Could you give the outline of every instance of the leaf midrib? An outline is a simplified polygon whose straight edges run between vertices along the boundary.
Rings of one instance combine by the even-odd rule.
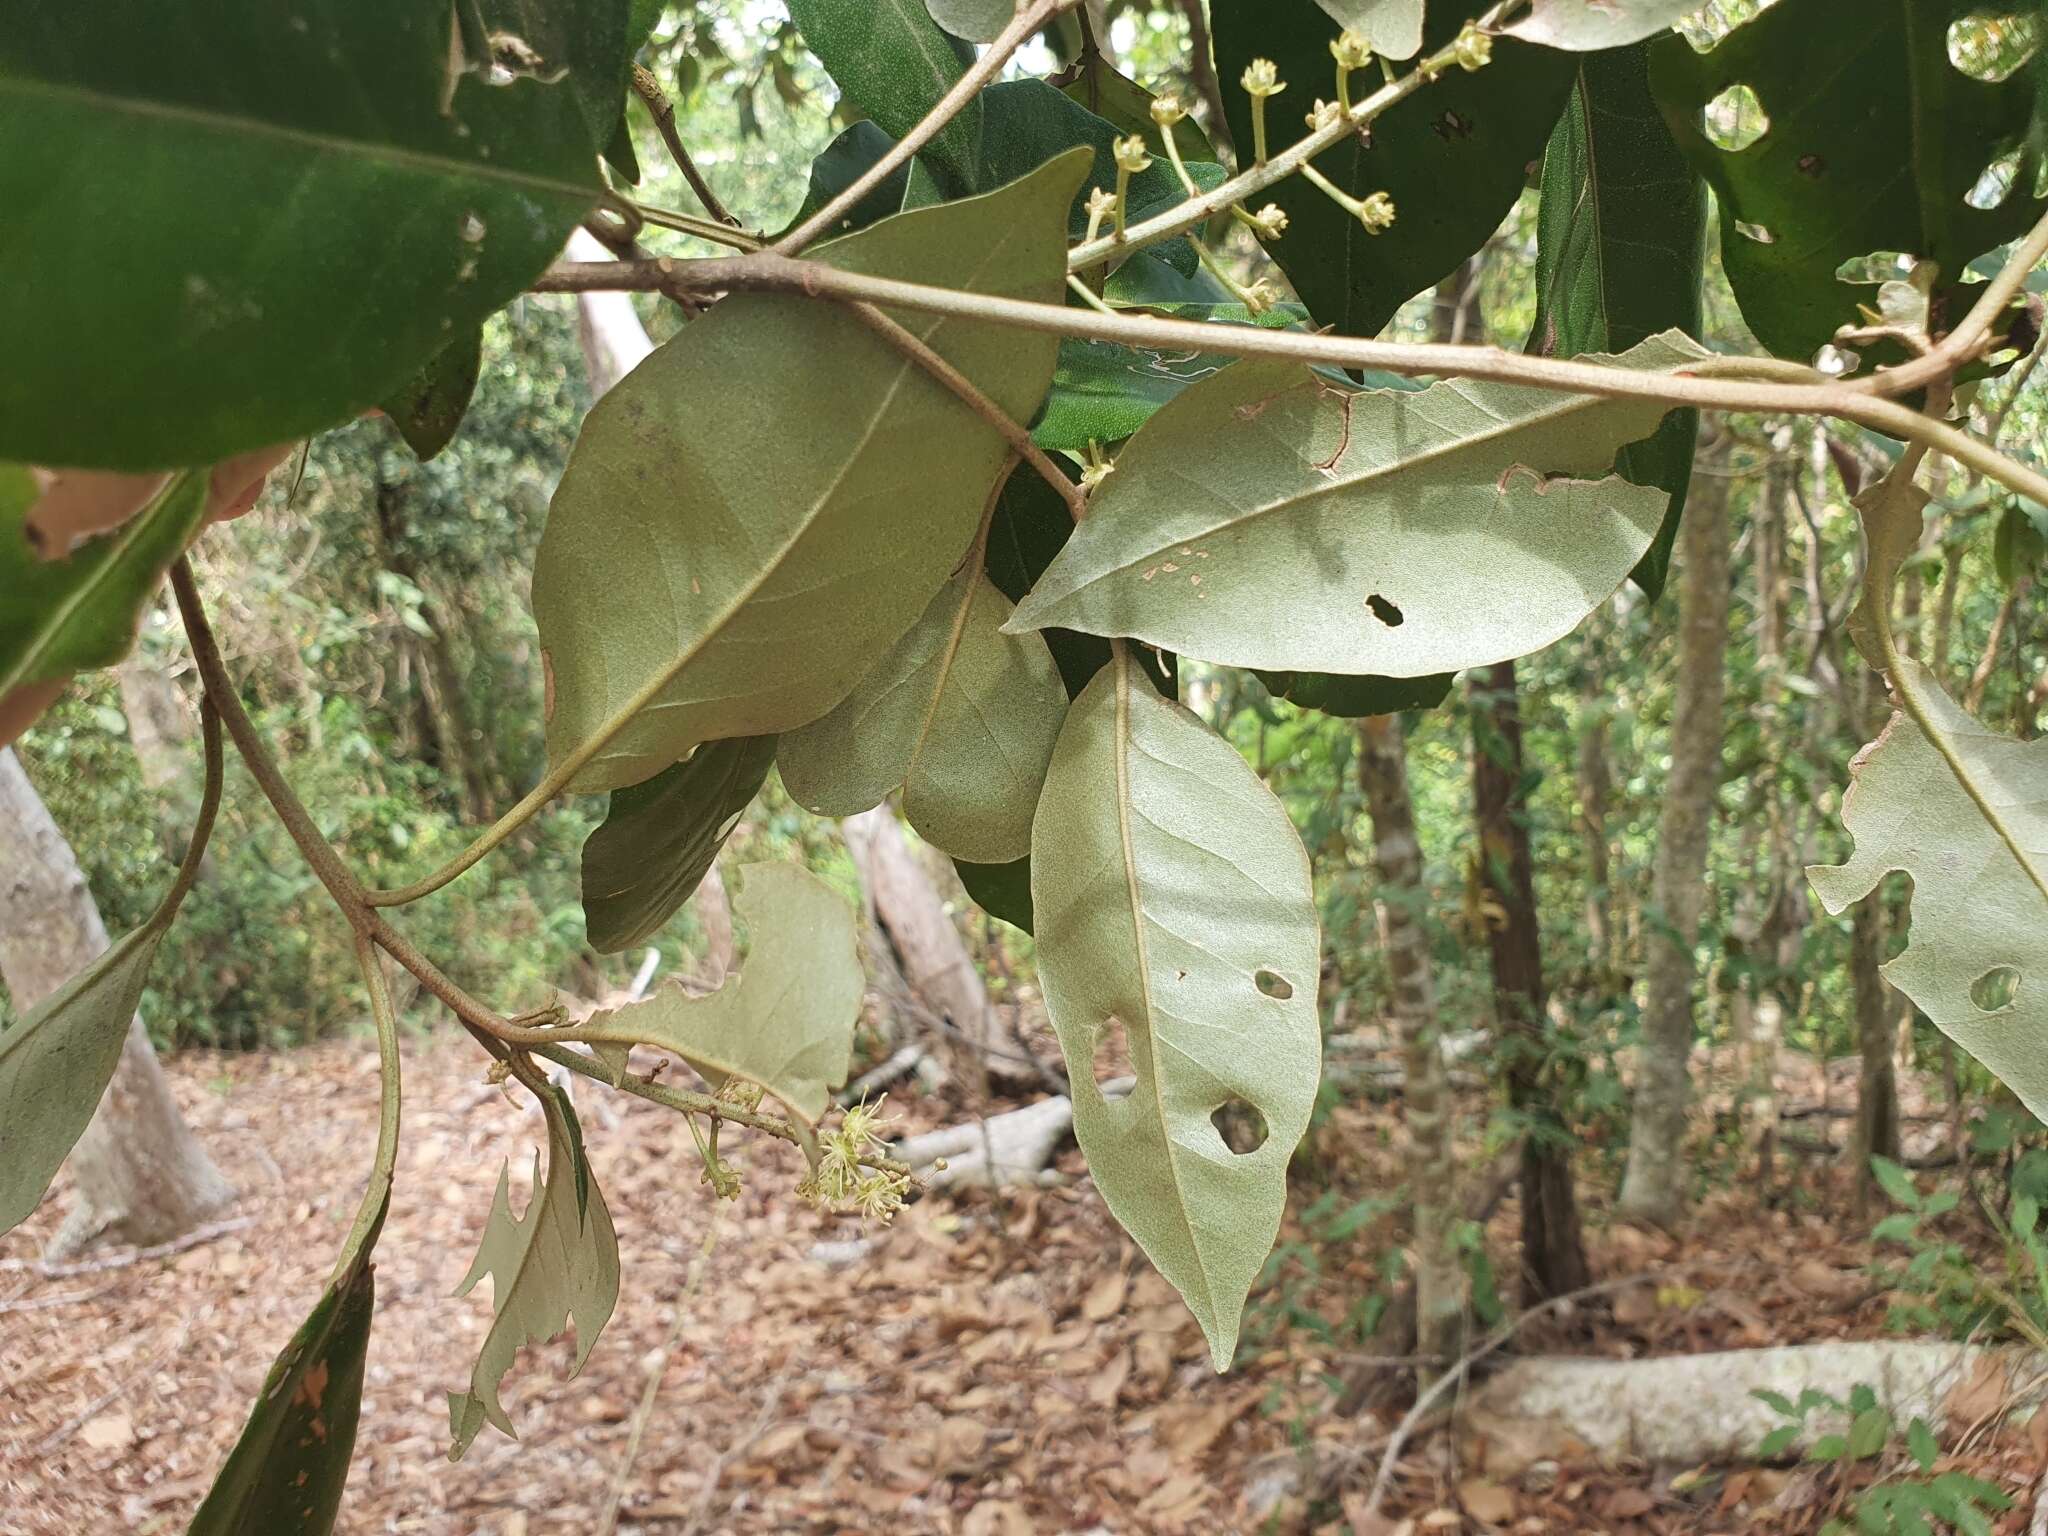
[[[86,87],[16,77],[0,81],[0,93],[69,100],[109,116],[126,115],[189,126],[223,134],[251,136],[326,154],[347,154],[376,159],[399,168],[502,184],[576,199],[594,199],[598,194],[593,156],[593,183],[576,183],[480,161],[435,154],[382,141],[298,127],[265,119],[176,103],[114,95]]]

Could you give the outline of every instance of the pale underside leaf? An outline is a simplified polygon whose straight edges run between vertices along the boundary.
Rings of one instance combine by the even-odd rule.
[[[1869,896],[1889,873],[1900,870],[1912,878],[1910,943],[1883,971],[1942,1031],[2007,1085],[2038,1118],[2048,1119],[2048,903],[2038,877],[2048,866],[2048,739],[2023,742],[1988,731],[1950,698],[1918,663],[1902,658],[1898,664],[1986,802],[2012,832],[2026,863],[1999,835],[1925,733],[1905,713],[1895,713],[1881,736],[1854,760],[1842,817],[1856,844],[1850,860],[1839,866],[1809,868],[1809,879],[1831,913]]]
[[[1374,53],[1391,59],[1408,59],[1421,48],[1425,5],[1423,0],[1317,0],[1321,6],[1340,26],[1355,32],[1365,39]]]
[[[992,41],[1015,14],[1016,7],[1011,0],[925,0],[933,20],[954,36],[970,41],[984,43]]]
[[[1667,497],[1606,474],[1620,448],[1653,432],[1668,408],[1654,401],[1576,395],[1515,385],[1447,379],[1419,392],[1344,390],[1295,363],[1241,362],[1183,392],[1130,441],[1080,527],[1011,619],[1010,629],[1056,627],[1133,638],[1216,662],[1257,668],[1410,677],[1455,671],[1530,653],[1568,634],[1619,586],[1654,538]],[[1704,354],[1678,333],[1664,333],[1606,361],[1644,370],[1679,366]]]
[[[769,863],[744,867],[735,898],[736,910],[751,932],[751,944],[743,970],[715,993],[697,998],[672,985],[643,1001],[596,1013],[565,1036],[592,1045],[618,1075],[634,1044],[668,1050],[690,1062],[716,1086],[735,1076],[758,1084],[810,1122],[824,1114],[831,1090],[846,1082],[853,1034],[865,987],[852,908],[831,887],[796,864]]]
[[[1685,15],[1701,8],[1697,0],[1528,0],[1528,5],[1498,30],[1536,44],[1572,51],[1592,51],[1632,44],[1670,29]]]
[[[1032,815],[1068,700],[1044,637],[1002,633],[1013,606],[985,575],[977,555],[940,591],[922,617],[842,704],[822,719],[784,738],[778,760],[785,787],[798,802],[820,815],[845,816],[869,809],[901,784],[903,814],[920,836],[958,859],[1004,864],[1029,852]]]
[[[499,1387],[522,1345],[553,1339],[573,1321],[577,1337],[572,1374],[579,1371],[616,1305],[620,1271],[616,1233],[604,1199],[586,1164],[579,1126],[566,1095],[550,1085],[541,1097],[549,1135],[545,1173],[535,1152],[533,1192],[523,1217],[513,1217],[509,1199],[509,1162],[503,1167],[479,1250],[456,1295],[466,1295],[485,1274],[493,1276],[494,1314],[466,1392],[448,1394],[452,1460],[461,1458],[487,1420],[509,1436],[515,1433],[499,1399]]]
[[[1307,1127],[1319,1075],[1318,922],[1306,856],[1285,812],[1237,753],[1182,706],[1161,698],[1122,648],[1073,704],[1055,752],[1033,832],[1032,891],[1043,989],[1073,1087],[1076,1134],[1107,1205],[1186,1300],[1205,1331],[1218,1370],[1233,1357],[1243,1303],[1275,1239],[1285,1202],[1287,1162]],[[1122,1024],[1137,1082],[1129,1098],[1111,1103],[1098,1090],[1098,1052],[1114,1020]],[[1268,1131],[1257,1151],[1233,1153],[1211,1116],[1236,1100],[1256,1110]]]
[[[532,598],[549,676],[548,749],[558,765],[599,737],[609,740],[574,780],[578,790],[614,789],[653,776],[704,739],[785,732],[826,714],[914,621],[962,558],[1008,450],[997,432],[851,316],[798,296],[738,295],[722,301],[650,356],[592,410],[553,502],[536,564]],[[1055,302],[1063,289],[1066,209],[1090,159],[1082,150],[1053,159],[1024,179],[989,195],[895,216],[812,254],[845,269],[1012,297]],[[1058,341],[982,323],[907,314],[898,317],[1018,420],[1030,420],[1049,385]]]

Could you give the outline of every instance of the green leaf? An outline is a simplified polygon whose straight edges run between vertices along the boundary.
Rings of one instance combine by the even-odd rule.
[[[548,263],[601,192],[596,156],[617,122],[625,77],[626,0],[492,0],[454,10],[402,0],[302,0],[200,22],[182,8],[122,0],[82,8],[59,0],[19,0],[0,34],[0,142],[37,148],[0,159],[0,202],[10,219],[0,270],[0,457],[29,462],[138,470],[204,463],[323,430],[385,399],[437,351],[523,289]],[[489,83],[494,61],[509,83]]]
[[[449,342],[382,404],[382,408],[418,459],[424,461],[435,457],[451,441],[460,426],[478,382],[481,363],[482,332],[478,327]]]
[[[1806,1453],[1806,1460],[1810,1462],[1840,1461],[1846,1459],[1848,1446],[1846,1438],[1841,1435],[1825,1435],[1816,1440]]]
[[[1884,1218],[1872,1230],[1871,1237],[1874,1242],[1889,1242],[1908,1243],[1918,1231],[1919,1217],[1909,1212],[1899,1212]]]
[[[168,891],[151,916],[0,1034],[0,1235],[14,1228],[35,1209],[63,1161],[90,1122],[115,1071],[155,955],[195,877],[214,824],[221,789],[222,747],[217,723],[209,713],[205,731],[205,785],[189,848]]]
[[[44,560],[30,542],[28,517],[39,496],[33,477],[20,465],[0,463],[0,593],[0,700],[28,685],[61,681],[77,671],[112,665],[126,655],[133,643],[141,609],[200,526],[206,510],[207,475],[195,473],[174,476],[142,510],[121,525],[89,538],[56,560]]]
[[[883,158],[896,142],[870,119],[862,119],[838,134],[812,162],[806,196],[786,229],[799,227]],[[862,229],[898,211],[903,206],[910,175],[908,167],[901,167],[873,189],[844,216],[835,234]]]
[[[1012,0],[925,0],[931,18],[953,36],[978,43],[991,42],[1013,18],[1017,8]]]
[[[1995,528],[1993,550],[1995,571],[2001,585],[2009,591],[2022,579],[2032,579],[2048,556],[2048,539],[2032,515],[2015,499],[2002,510]]]
[[[853,317],[797,296],[736,295],[720,302],[651,355],[592,409],[555,495],[535,566],[532,605],[551,682],[547,734],[552,763],[605,743],[573,782],[582,791],[616,788],[651,777],[703,740],[792,730],[830,711],[924,610],[968,548],[1009,451],[994,429]],[[845,269],[1048,303],[1064,291],[1064,211],[1086,166],[1078,150],[995,194],[896,216],[812,253]],[[1050,381],[1057,341],[990,324],[909,314],[901,320],[1018,420],[1032,417]]]
[[[513,1217],[509,1199],[509,1160],[503,1168],[479,1250],[456,1295],[466,1295],[486,1273],[493,1277],[494,1314],[466,1392],[448,1394],[451,1435],[450,1460],[461,1459],[487,1420],[509,1436],[516,1435],[499,1399],[499,1385],[523,1345],[551,1340],[573,1322],[577,1338],[571,1374],[579,1372],[616,1306],[619,1280],[618,1241],[607,1206],[589,1169],[574,1108],[566,1093],[549,1084],[539,1094],[547,1125],[548,1147],[545,1178],[538,1149],[534,1158],[533,1191],[523,1216]]]
[[[1079,454],[1092,442],[1107,444],[1129,437],[1190,384],[1215,374],[1235,360],[1228,354],[1166,352],[1083,338],[1062,340],[1053,382],[1044,413],[1032,428],[1033,439],[1043,448]]]
[[[1921,1204],[1921,1198],[1910,1174],[1902,1165],[1887,1157],[1878,1154],[1870,1159],[1872,1171],[1881,1188],[1896,1203],[1911,1211],[1917,1211]]]
[[[694,997],[673,985],[640,1002],[597,1013],[564,1036],[591,1044],[618,1076],[631,1046],[640,1044],[670,1051],[691,1063],[716,1086],[734,1075],[758,1084],[808,1121],[815,1122],[828,1106],[830,1091],[845,1082],[865,984],[853,911],[831,887],[796,864],[747,865],[742,871],[734,902],[753,939],[741,973],[709,996]]]
[[[1634,44],[1672,28],[1684,16],[1700,8],[1691,0],[1630,0],[1623,6],[1608,0],[1530,0],[1521,14],[1501,27],[1500,32],[1537,44],[1573,51],[1608,50]]]
[[[1907,1436],[1908,1450],[1923,1473],[1931,1473],[1939,1456],[1939,1446],[1935,1436],[1924,1418],[1916,1416],[1911,1422]]]
[[[1858,300],[1874,300],[1874,290],[1836,278],[1842,264],[1876,253],[1897,252],[1937,262],[1945,285],[1935,291],[1936,313],[1959,317],[1975,289],[1955,287],[1970,259],[2022,232],[2035,218],[2032,163],[2020,167],[2012,192],[1995,209],[1979,210],[1965,201],[1990,161],[2019,143],[2027,128],[2031,90],[2022,73],[1997,83],[1972,79],[1949,62],[1946,35],[1950,23],[1980,7],[1971,0],[1788,0],[1747,20],[1705,55],[1676,35],[1651,45],[1651,84],[1676,141],[1713,187],[1720,204],[1723,264],[1750,330],[1774,354],[1807,362],[1845,324],[1859,323]],[[1703,116],[1710,103],[1739,84],[1750,88],[1770,124],[1760,139],[1739,150],[1718,148],[1706,135]],[[1831,67],[1816,70],[1811,46],[1818,37],[1837,40]]]
[[[1864,1460],[1878,1455],[1883,1449],[1891,1433],[1892,1425],[1889,1413],[1883,1407],[1870,1407],[1858,1413],[1852,1423],[1846,1442],[1847,1460]]]
[[[1101,50],[1084,48],[1079,59],[1049,82],[1086,110],[1106,121],[1121,135],[1141,134],[1150,143],[1156,142],[1160,130],[1150,115],[1154,94],[1120,72]],[[1172,128],[1174,140],[1185,162],[1217,162],[1221,158],[1194,116],[1183,116]]]
[[[1315,167],[1351,197],[1389,192],[1399,214],[1393,227],[1375,236],[1319,190],[1297,176],[1266,194],[1290,216],[1289,228],[1268,248],[1318,322],[1349,335],[1374,336],[1408,298],[1452,272],[1492,236],[1523,190],[1570,90],[1578,60],[1561,52],[1505,39],[1495,44],[1492,63],[1475,74],[1454,70],[1386,112],[1373,123],[1369,149],[1356,135],[1316,157]],[[1216,69],[1223,82],[1233,140],[1241,147],[1253,144],[1249,97],[1235,85],[1253,57],[1274,59],[1289,91],[1268,104],[1268,125],[1275,148],[1300,136],[1303,112],[1315,97],[1331,95],[1333,22],[1308,4],[1274,5],[1270,0],[1213,0],[1213,32]],[[1423,43],[1432,51],[1450,42],[1470,10],[1446,2],[1433,8]]]
[[[1529,350],[1549,356],[1623,350],[1667,329],[1699,333],[1706,224],[1705,185],[1686,163],[1649,94],[1647,47],[1638,46],[1590,56],[1579,63],[1577,83],[1545,153],[1538,219],[1537,268],[1538,311]],[[1654,599],[1662,591],[1691,473],[1698,426],[1696,410],[1674,410],[1648,439],[1625,448],[1614,466],[1626,481],[1663,490],[1671,498],[1655,540],[1631,576]]]
[[[1787,1424],[1774,1429],[1765,1436],[1759,1445],[1757,1455],[1759,1460],[1770,1461],[1781,1457],[1793,1444],[1799,1433],[1799,1425]]]
[[[586,840],[582,854],[582,889],[588,939],[593,949],[613,954],[652,939],[698,888],[740,817],[761,788],[778,749],[776,736],[730,737],[699,746],[688,759],[643,782],[614,792],[603,824]]]
[[[1440,706],[1448,695],[1454,679],[1450,673],[1408,678],[1345,675],[1311,672],[1260,672],[1256,674],[1274,697],[1339,718],[1362,718]]]
[[[1999,834],[1926,734],[1905,714],[1895,714],[1877,741],[1857,755],[1843,809],[1843,821],[1856,843],[1845,865],[1807,869],[1813,887],[1831,914],[1870,894],[1888,873],[1899,870],[1912,876],[1911,937],[1907,948],[1882,970],[1940,1029],[2008,1086],[2037,1118],[2048,1118],[2048,1057],[2039,1044],[2048,1032],[2048,904],[2038,873],[2048,865],[2048,741],[2021,742],[1989,732],[1952,701],[1918,663],[1901,658],[1900,667],[1964,772],[2011,832],[2026,861]]]
[[[1217,662],[1256,668],[1422,677],[1528,654],[1569,632],[1613,592],[1646,550],[1662,516],[1665,496],[1611,477],[1597,481],[1621,445],[1653,432],[1665,411],[1660,404],[1450,379],[1417,393],[1342,390],[1294,363],[1251,360],[1187,390],[1132,439],[1092,501],[1090,514],[1010,621],[1018,629],[1053,626],[1131,637]],[[1643,343],[1612,361],[1638,368],[1673,368],[1703,354],[1673,334]]]
[[[1017,927],[1028,934],[1035,930],[1030,884],[1030,859],[1026,857],[1002,864],[990,865],[955,859],[954,866],[969,897],[985,912]]]
[[[1286,1194],[1286,1165],[1308,1124],[1319,1077],[1318,920],[1305,853],[1284,810],[1231,747],[1182,707],[1160,698],[1123,651],[1074,703],[1056,750],[1034,829],[1032,879],[1042,986],[1072,1084],[1076,1135],[1109,1208],[1183,1297],[1203,1328],[1219,1371],[1233,1358],[1242,1306],[1277,1234]],[[1111,1104],[1099,1091],[1097,1056],[1120,1022],[1138,1082],[1129,1099]],[[1234,1101],[1249,1105],[1264,1122],[1266,1137],[1255,1152],[1232,1153],[1210,1117]]]
[[[242,1432],[190,1526],[188,1536],[324,1536],[332,1530],[342,1499],[358,1424],[375,1293],[371,1256],[389,1205],[389,1184],[363,1240],[347,1253],[322,1296],[271,1367]]]
[[[1032,815],[1069,699],[1043,637],[1002,632],[1013,606],[984,574],[978,552],[940,591],[916,623],[841,704],[825,717],[782,738],[779,762],[784,785],[797,801],[819,816],[848,816],[877,805],[900,784],[902,814],[926,841],[956,857],[995,865],[1022,858],[1029,852]]]
[[[973,50],[947,36],[927,11],[925,0],[791,0],[788,9],[806,44],[849,99],[893,139],[899,139],[915,126],[963,74]],[[949,198],[978,190],[983,103],[977,98],[957,116],[920,153],[919,160],[933,170]]]
[[[1768,1389],[1752,1389],[1750,1395],[1786,1418],[1799,1418],[1804,1416],[1784,1394]]]
[[[1373,53],[1392,59],[1409,59],[1419,51],[1422,41],[1425,9],[1424,0],[1318,0],[1324,11],[1341,27],[1354,31],[1366,40]],[[1439,0],[1440,5],[1454,0]]]

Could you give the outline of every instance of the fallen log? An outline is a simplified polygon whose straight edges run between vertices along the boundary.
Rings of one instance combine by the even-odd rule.
[[[906,1164],[931,1189],[973,1186],[1000,1188],[1052,1182],[1057,1176],[1047,1172],[1055,1152],[1072,1130],[1072,1102],[1064,1095],[1055,1095],[1026,1106],[904,1139],[891,1148],[891,1154]],[[1105,1098],[1120,1098],[1130,1093],[1136,1079],[1125,1076],[1102,1085]]]
[[[1465,1454],[1491,1478],[1512,1478],[1541,1461],[1691,1465],[1753,1461],[1765,1436],[1791,1421],[1754,1394],[1767,1390],[1795,1402],[1810,1388],[1845,1403],[1860,1385],[1870,1388],[1901,1430],[1919,1416],[1947,1440],[1998,1411],[2029,1417],[2048,1396],[2047,1361],[2034,1352],[1933,1341],[1849,1341],[1627,1361],[1554,1357],[1523,1358],[1495,1375],[1468,1396],[1455,1422]],[[1843,1415],[1819,1409],[1804,1418],[1787,1456],[1847,1427]]]

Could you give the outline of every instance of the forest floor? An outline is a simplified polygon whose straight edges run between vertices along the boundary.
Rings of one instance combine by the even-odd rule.
[[[1317,1191],[1293,1198],[1278,1281],[1253,1299],[1248,1363],[1218,1378],[1186,1309],[1112,1223],[1069,1147],[1062,1185],[1004,1196],[932,1195],[877,1232],[815,1212],[792,1194],[800,1161],[779,1142],[740,1147],[746,1192],[730,1206],[711,1201],[685,1131],[666,1113],[636,1100],[582,1092],[584,1131],[619,1233],[625,1275],[617,1313],[577,1379],[567,1340],[523,1352],[504,1390],[520,1442],[487,1430],[461,1464],[447,1462],[445,1391],[464,1384],[489,1314],[484,1294],[449,1299],[469,1263],[506,1151],[520,1204],[539,1115],[481,1080],[473,1052],[415,1041],[406,1048],[407,1116],[397,1191],[378,1255],[378,1309],[356,1458],[340,1531],[506,1536],[594,1530],[615,1497],[621,1533],[875,1532],[1023,1536],[1027,1533],[1605,1531],[1628,1535],[1816,1529],[1825,1510],[1797,1471],[1559,1468],[1534,1490],[1462,1476],[1449,1435],[1418,1438],[1403,1457],[1380,1522],[1363,1518],[1364,1493],[1403,1401],[1339,1420],[1330,1388],[1365,1346],[1333,1325],[1374,1288],[1385,1222],[1311,1244],[1300,1224]],[[234,1438],[271,1361],[319,1291],[354,1209],[375,1132],[375,1053],[339,1041],[283,1055],[180,1054],[169,1065],[181,1106],[242,1193],[227,1232],[166,1258],[48,1275],[33,1265],[64,1204],[64,1187],[0,1247],[0,1530],[10,1536],[181,1531]],[[1589,1247],[1598,1279],[1646,1279],[1525,1332],[1520,1348],[1624,1358],[1884,1334],[1885,1298],[1868,1280],[1869,1244],[1823,1213],[1844,1208],[1832,1162],[1796,1156],[1771,1203],[1742,1183],[1707,1194],[1687,1234],[1672,1240],[1589,1215]],[[1398,1106],[1345,1104],[1317,1133],[1325,1212],[1387,1187],[1401,1147]],[[1970,1470],[2001,1482],[2020,1504],[1997,1528],[2025,1533],[2041,1454],[1991,1440]],[[627,1450],[636,1407],[655,1373],[659,1392],[637,1449]],[[944,1124],[955,1112],[912,1099],[904,1129]],[[1494,1251],[1509,1251],[1513,1200],[1494,1219]]]

